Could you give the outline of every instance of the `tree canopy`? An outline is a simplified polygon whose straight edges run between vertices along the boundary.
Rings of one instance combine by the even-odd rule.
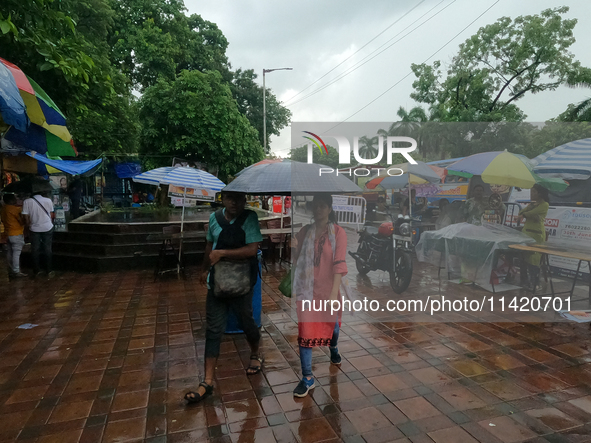
[[[259,132],[259,141],[264,147],[263,114],[263,88],[256,83],[257,74],[251,69],[247,70],[237,69],[233,74],[233,79],[231,84],[231,88],[233,95],[237,102],[238,108],[247,118],[251,124]],[[280,130],[288,125],[291,117],[291,111],[281,105],[281,104],[268,88],[266,90],[266,113],[267,141],[266,146],[269,147],[270,135],[280,135]]]
[[[3,2],[0,14],[0,56],[17,65],[40,85],[56,103],[67,117],[68,125],[79,149],[97,152],[135,152],[137,145],[138,123],[134,108],[134,100],[129,89],[127,78],[110,63],[109,48],[106,41],[107,33],[113,23],[113,13],[106,0],[8,0]]]
[[[262,147],[262,88],[255,83],[256,75],[251,69],[233,71],[226,55],[228,41],[217,25],[196,14],[187,15],[183,0],[5,0],[0,7],[0,56],[14,63],[41,85],[67,117],[68,125],[80,152],[95,156],[101,153],[138,153],[141,138],[142,153],[152,156],[161,156],[180,147],[193,157],[203,158],[202,152],[190,152],[189,145],[175,140],[173,149],[164,149],[148,142],[157,133],[164,133],[171,125],[155,116],[146,125],[139,115],[146,116],[148,110],[155,109],[153,99],[162,95],[150,89],[165,87],[176,92],[175,85],[189,82],[189,75],[184,71],[209,74],[201,79],[215,90],[230,91],[230,102],[218,95],[214,97],[217,104],[215,117],[211,119],[202,113],[200,125],[188,120],[178,124],[185,127],[183,134],[192,140],[203,140],[199,129],[215,123],[217,142],[210,134],[209,143],[229,149],[227,140],[233,140],[238,151],[229,164],[229,168],[260,159],[259,151],[252,146],[252,135]],[[277,134],[287,125],[291,114],[267,89],[267,135]],[[191,112],[179,113],[176,118],[193,119]],[[227,124],[219,126],[222,121],[239,123],[235,130]],[[180,102],[190,102],[195,96],[190,94]],[[243,115],[246,119],[237,120],[236,112]],[[218,130],[223,127],[229,132],[224,134]],[[195,148],[203,149],[202,145],[196,143]],[[254,156],[246,161],[244,155]]]
[[[317,164],[322,164],[332,168],[339,168],[339,154],[337,150],[333,147],[329,145],[326,145],[328,153],[328,156],[326,153],[322,153],[316,148],[312,149],[313,162]],[[290,159],[294,161],[307,162],[308,154],[308,149],[306,144],[305,146],[291,150],[291,154]]]
[[[227,40],[217,25],[204,19],[196,13],[188,17],[185,13],[186,9],[183,0],[120,0],[111,2],[114,13],[114,25],[109,35],[109,42],[113,49],[112,60],[131,80],[134,87],[141,91],[156,84],[160,76],[172,81],[182,70],[219,71],[227,82],[231,80],[228,61],[225,52],[228,45]]]
[[[539,15],[520,16],[514,19],[504,17],[489,25],[480,28],[478,32],[463,43],[444,74],[441,68],[441,62],[437,61],[430,65],[412,65],[412,70],[417,78],[413,84],[414,91],[410,96],[418,102],[427,104],[443,121],[471,121],[475,122],[522,121],[527,117],[517,105],[518,101],[528,94],[554,90],[583,69],[569,49],[574,42],[573,29],[577,23],[577,19],[565,19],[561,16],[569,10],[566,6],[542,11]]]
[[[205,73],[183,70],[173,82],[161,77],[155,86],[147,89],[142,98],[140,118],[143,123],[143,129],[141,137],[141,153],[166,153],[218,167],[222,178],[264,158],[263,150],[257,139],[257,132],[249,123],[246,117],[240,113],[228,85],[224,82],[220,73],[215,71]]]
[[[404,127],[416,137],[424,156],[439,153],[454,157],[503,148],[536,156],[542,152],[542,147],[551,145],[550,139],[565,139],[554,135],[558,128],[550,123],[551,129],[542,129],[523,123],[527,116],[518,106],[519,100],[528,95],[555,90],[562,85],[589,87],[591,80],[590,70],[582,66],[569,49],[575,41],[573,32],[577,19],[564,19],[568,7],[543,10],[539,15],[520,16],[514,19],[504,16],[492,24],[480,28],[477,33],[460,45],[459,50],[445,70],[439,60],[431,64],[411,65],[416,78],[410,98],[428,106],[429,115],[414,108],[407,112],[401,108],[398,114],[402,122],[389,129],[393,131]],[[589,100],[571,106],[555,120],[582,121],[589,118]],[[560,130],[564,134],[585,133],[584,129]]]

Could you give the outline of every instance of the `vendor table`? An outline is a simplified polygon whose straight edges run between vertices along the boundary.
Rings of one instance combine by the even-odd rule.
[[[491,274],[501,253],[510,250],[509,245],[536,243],[533,239],[518,231],[502,225],[485,223],[481,227],[467,223],[460,223],[447,226],[439,230],[423,232],[420,240],[416,247],[417,255],[419,261],[430,263],[440,268],[445,267],[448,271],[448,279],[452,273],[458,273],[464,278],[485,287],[491,284]],[[492,285],[493,293],[495,290],[494,285]]]
[[[552,297],[555,295],[554,287],[552,279],[552,274],[550,269],[549,258],[550,255],[577,260],[578,262],[577,270],[575,274],[572,286],[570,291],[564,291],[557,294],[568,293],[572,297],[580,272],[581,263],[586,262],[591,270],[591,254],[587,251],[573,249],[572,247],[562,247],[550,244],[535,244],[529,245],[515,244],[513,245],[509,245],[510,248],[521,251],[525,253],[529,252],[533,252],[542,254],[541,263],[546,267],[550,284]],[[591,280],[589,283],[589,291],[588,302],[591,307]],[[536,288],[534,286],[534,294]],[[580,301],[578,300],[570,300],[573,301]]]

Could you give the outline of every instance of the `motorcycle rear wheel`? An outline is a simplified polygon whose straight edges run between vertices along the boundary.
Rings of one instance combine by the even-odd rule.
[[[370,267],[366,265],[363,265],[360,261],[356,261],[356,268],[359,274],[362,275],[367,275],[370,270]]]
[[[406,290],[410,284],[412,278],[413,268],[412,257],[408,252],[402,251],[396,251],[396,263],[394,269],[389,272],[390,280],[390,284],[395,293],[400,294]]]
[[[370,266],[363,264],[360,260],[356,260],[356,268],[359,274],[362,275],[367,275],[370,270],[371,270]],[[362,243],[359,248],[357,252],[357,254],[363,257],[369,257],[369,254],[367,250],[368,248],[367,244],[363,243]]]

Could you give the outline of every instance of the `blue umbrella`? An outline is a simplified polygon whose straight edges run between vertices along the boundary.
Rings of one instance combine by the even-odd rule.
[[[14,127],[20,131],[24,132],[27,130],[29,123],[24,102],[20,94],[15,80],[13,76],[5,65],[0,62],[0,116],[2,121],[6,124]]]
[[[33,151],[51,156],[76,156],[77,152],[71,139],[67,142],[55,135],[45,128],[35,124],[32,122],[26,132],[17,131],[15,127],[10,128],[4,136],[5,139],[20,147],[25,151]]]

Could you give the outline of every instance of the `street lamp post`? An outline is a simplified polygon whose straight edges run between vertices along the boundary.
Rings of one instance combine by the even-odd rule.
[[[264,150],[265,154],[267,153],[267,149],[266,128],[266,95],[265,74],[268,73],[280,70],[291,70],[294,68],[274,68],[272,69],[263,69],[263,121],[264,143]]]

